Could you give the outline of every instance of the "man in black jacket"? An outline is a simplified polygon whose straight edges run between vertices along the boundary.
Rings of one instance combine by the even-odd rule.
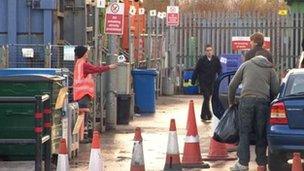
[[[221,74],[221,65],[219,59],[213,54],[213,50],[212,46],[209,44],[205,46],[205,55],[199,58],[199,59],[195,67],[195,69],[193,73],[191,82],[193,86],[198,78],[200,89],[203,94],[204,98],[201,113],[201,117],[202,121],[210,120],[212,116],[210,110],[209,105],[210,97],[212,94],[214,84],[217,74]]]

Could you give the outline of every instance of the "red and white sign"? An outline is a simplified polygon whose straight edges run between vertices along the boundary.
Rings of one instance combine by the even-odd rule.
[[[251,49],[250,38],[251,37],[232,37],[232,47],[233,51],[244,50],[249,50]],[[263,47],[268,50],[270,50],[270,44],[271,46],[270,37],[264,37],[264,42]]]
[[[167,21],[166,19],[167,26],[178,26],[179,24],[179,7],[177,6],[167,6]]]
[[[105,22],[105,33],[108,34],[121,35],[123,34],[124,22],[124,3],[112,3],[107,7],[106,11]]]

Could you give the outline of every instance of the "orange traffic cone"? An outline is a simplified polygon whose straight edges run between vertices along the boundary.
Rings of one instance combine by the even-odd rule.
[[[301,161],[300,153],[294,153],[293,156],[292,167],[292,171],[303,171],[303,169]]]
[[[257,169],[257,171],[266,171],[267,170],[265,166],[258,166]]]
[[[143,148],[142,141],[141,130],[138,126],[135,130],[134,143],[132,156],[131,165],[131,171],[145,171],[144,159]]]
[[[204,159],[203,160],[211,161],[222,160],[234,160],[238,158],[235,156],[229,156],[228,153],[226,146],[226,144],[218,142],[212,138],[211,139],[209,148],[209,152],[207,156],[202,158]]]
[[[68,152],[66,144],[66,140],[65,139],[61,139],[59,146],[59,150],[57,163],[57,167],[56,171],[68,171],[70,169],[69,165]]]
[[[235,144],[226,144],[227,151],[229,152],[233,152],[237,151],[237,145]]]
[[[196,123],[194,108],[194,104],[192,100],[191,100],[189,104],[189,109],[187,123],[187,134],[185,140],[184,151],[182,161],[182,165],[183,167],[198,168],[209,168],[211,167],[207,164],[203,163],[201,155],[199,140]]]
[[[179,151],[178,146],[178,142],[176,128],[175,119],[171,119],[170,124],[169,134],[168,141],[167,149],[166,162],[164,168],[164,170],[180,170],[182,169],[180,161]]]
[[[100,142],[100,136],[98,131],[94,131],[93,136],[91,150],[89,165],[89,171],[100,171],[104,170],[104,168],[102,158],[100,147],[101,147]]]

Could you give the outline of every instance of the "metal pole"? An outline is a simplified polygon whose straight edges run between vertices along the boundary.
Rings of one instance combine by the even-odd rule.
[[[280,52],[280,27],[279,22],[280,24],[280,19],[278,14],[279,4],[279,0],[277,0],[276,3],[276,20],[277,18],[276,23],[276,45],[275,50],[276,48],[276,55],[275,53],[276,57],[274,57],[278,60],[274,61],[276,66],[277,66],[279,70],[280,72],[282,68],[280,68],[280,65],[283,65],[279,63],[281,61],[280,57],[281,59]]]
[[[152,51],[152,35],[151,37],[152,29],[152,18],[148,13],[148,29],[147,27],[148,31],[147,29],[148,33],[148,53],[147,57],[148,55],[147,62],[147,66],[148,68],[151,67]]]
[[[35,154],[35,171],[41,171],[42,169],[42,142],[41,142],[43,126],[42,123],[42,118],[43,116],[41,108],[42,107],[41,102],[42,104],[41,96],[37,96],[36,98],[35,113],[35,129],[34,129],[36,136]]]
[[[45,56],[44,67],[47,68],[51,68],[51,45],[49,44],[48,43],[45,47]],[[57,63],[57,67],[61,67],[59,66],[60,62],[59,60],[59,56],[58,54]]]
[[[52,141],[51,127],[52,123],[51,122],[52,111],[50,107],[50,99],[48,99],[45,103],[45,107],[43,112],[44,116],[44,128],[47,135],[50,136],[50,139],[46,142],[44,146],[45,152],[45,171],[51,171],[51,156],[52,144],[51,139]]]
[[[115,93],[116,91],[116,73],[118,73],[114,70],[111,71],[107,73],[106,90],[106,129],[116,129],[117,111],[116,107],[117,105]],[[115,56],[117,49],[117,40],[118,36],[114,35],[108,35],[109,41],[108,40],[109,53],[106,60],[107,64],[111,64],[115,62],[116,62],[116,54]],[[117,2],[116,0],[111,0],[112,3]]]
[[[167,95],[173,95],[174,93],[175,74],[176,62],[176,56],[174,50],[175,52],[175,31],[174,27],[170,26],[169,35],[169,47],[168,72],[168,80],[166,80],[165,85],[166,83],[164,94]],[[175,4],[175,0],[170,0],[170,6],[172,6]]]
[[[99,55],[98,56],[99,47],[98,49],[99,39],[99,7],[98,9],[96,4],[95,6],[95,14],[94,19],[95,17],[94,26],[94,40],[95,38],[94,45],[94,62],[98,63]],[[96,94],[96,100],[94,102],[93,119],[93,124],[92,129],[94,130],[96,126],[96,119],[97,115],[100,115],[101,109],[99,112],[97,111],[98,107],[97,105],[103,102],[98,100],[100,100],[100,94]],[[99,74],[96,79],[96,93],[98,93],[100,92],[101,78]]]
[[[134,58],[134,36],[132,36],[131,25],[133,23],[131,23],[133,15],[130,14],[130,12],[128,12],[128,20],[129,28],[128,26],[129,38],[129,61],[131,65],[132,65],[134,61],[133,62]],[[132,5],[134,5],[134,1],[132,1]]]

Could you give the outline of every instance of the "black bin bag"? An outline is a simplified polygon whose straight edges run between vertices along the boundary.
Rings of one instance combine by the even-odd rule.
[[[239,139],[238,128],[238,116],[237,118],[238,110],[237,105],[233,105],[227,109],[222,117],[219,122],[214,132],[213,138],[217,141],[223,143],[228,143],[233,144],[238,143]]]

